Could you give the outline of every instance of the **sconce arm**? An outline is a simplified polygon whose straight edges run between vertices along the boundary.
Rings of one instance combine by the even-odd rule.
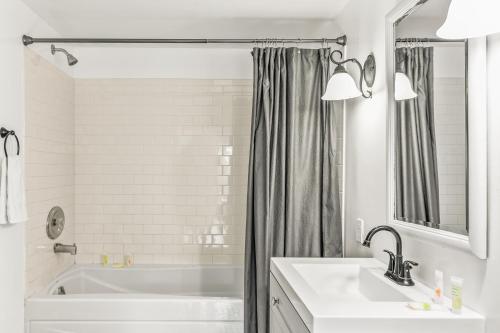
[[[337,65],[343,65],[350,62],[356,64],[359,69],[360,73],[359,83],[360,89],[364,98],[372,98],[372,91],[368,89],[366,93],[364,92],[363,85],[365,80],[366,74],[366,70],[367,64],[369,60],[372,61],[373,59],[373,69],[375,65],[375,61],[373,55],[374,54],[370,54],[364,66],[355,58],[351,58],[344,60],[338,61],[334,59],[334,55],[337,54],[341,57],[339,58],[342,59],[343,55],[342,51],[338,50],[333,50],[329,57],[331,62]],[[373,81],[368,84],[369,88],[373,85]],[[373,77],[376,75],[373,71]],[[372,65],[372,63],[370,61],[370,65]]]

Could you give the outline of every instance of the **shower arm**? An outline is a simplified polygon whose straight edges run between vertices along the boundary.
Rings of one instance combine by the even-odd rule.
[[[61,52],[65,54],[67,56],[71,54],[66,50],[62,48],[58,48],[54,46],[51,49],[51,53],[54,54],[57,52]]]

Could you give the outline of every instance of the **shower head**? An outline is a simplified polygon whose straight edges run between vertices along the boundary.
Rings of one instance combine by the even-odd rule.
[[[71,54],[67,54],[68,62],[69,65],[71,66],[75,65],[78,61],[78,59]]]
[[[51,51],[52,55],[55,55],[56,52],[61,52],[65,54],[67,58],[68,64],[70,66],[71,66],[75,65],[78,61],[78,59],[74,56],[68,52],[64,49],[60,48],[56,48],[52,43],[51,47]]]

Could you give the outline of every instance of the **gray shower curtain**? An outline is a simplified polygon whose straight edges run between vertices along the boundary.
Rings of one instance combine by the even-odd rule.
[[[253,106],[247,206],[247,217],[245,253],[245,333],[267,333],[269,324],[269,285],[271,257],[338,257],[342,255],[342,231],[336,163],[336,151],[335,119],[332,103],[321,101],[328,79],[329,49],[265,48],[255,48],[253,52],[254,72]]]
[[[396,54],[397,70],[407,75],[418,97],[414,99],[396,102],[397,106],[395,117],[395,191],[396,219],[433,227],[437,227],[440,221],[439,202],[439,188],[435,130],[434,120],[433,47],[419,47],[409,48],[397,48]]]

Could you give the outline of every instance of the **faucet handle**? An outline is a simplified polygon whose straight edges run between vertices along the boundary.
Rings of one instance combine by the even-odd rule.
[[[387,270],[388,271],[384,274],[387,276],[392,275],[396,272],[394,272],[395,266],[395,257],[394,253],[386,249],[382,250],[387,253],[389,256],[389,262]]]
[[[407,260],[405,261],[404,261],[403,265],[404,269],[406,269],[410,270],[414,267],[419,265],[419,264],[413,261]]]
[[[410,286],[414,285],[414,283],[411,276],[411,272],[410,272],[413,267],[418,266],[418,263],[408,260],[403,262],[403,274],[402,278],[406,285],[410,285]]]
[[[395,256],[394,253],[386,249],[382,250],[387,253],[389,256],[391,261],[394,261],[395,260]]]

